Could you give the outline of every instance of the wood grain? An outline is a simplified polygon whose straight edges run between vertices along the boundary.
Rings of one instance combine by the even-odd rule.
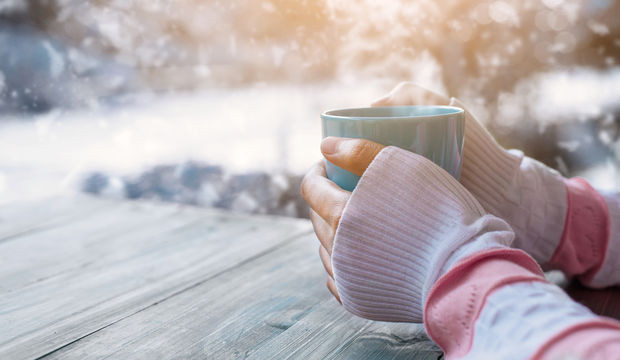
[[[311,235],[300,237],[244,264],[123,320],[50,355],[49,359],[78,359],[93,355],[100,358],[165,359],[175,358],[220,359],[252,358],[257,359],[342,359],[411,358],[412,354],[424,355],[435,360],[441,353],[426,337],[420,325],[402,325],[371,322],[350,315],[333,299],[324,286],[325,276],[316,253],[316,239]]]
[[[34,237],[25,234],[24,242],[29,244],[16,247],[23,239],[18,239],[0,244],[0,274],[11,274],[4,279],[14,279],[8,289],[2,289],[0,300],[0,354],[0,358],[21,359],[41,356],[128,316],[229,269],[300,234],[311,232],[309,223],[287,219],[252,217],[191,209],[181,209],[173,216],[162,218],[135,231],[120,235],[112,224],[102,218],[113,213],[117,223],[128,222],[137,226],[143,223],[135,213],[156,218],[157,206],[141,205],[137,208],[116,202],[104,216],[89,217],[94,235],[88,236],[89,222],[48,229]],[[13,271],[15,267],[32,269],[36,274],[49,272],[55,275],[33,282],[29,281],[36,277],[28,272],[23,277]],[[48,261],[34,262],[30,253],[49,257]],[[63,250],[53,250],[56,245]]]
[[[115,201],[78,197],[53,199],[39,204],[24,204],[0,208],[0,359],[264,359],[438,359],[444,355],[427,337],[421,325],[372,322],[348,314],[331,296],[325,286],[325,275],[317,254],[318,243],[308,221],[273,217],[250,216],[167,204]],[[549,273],[549,280],[565,285],[572,296],[598,313],[620,318],[620,289],[588,290],[576,284],[565,284],[561,277]]]
[[[69,223],[76,219],[98,211],[104,209],[109,206],[107,202],[89,201],[85,201],[81,198],[69,197],[53,197],[42,202],[26,202],[0,206],[0,243],[16,238],[18,238],[22,235],[43,231],[63,223]]]

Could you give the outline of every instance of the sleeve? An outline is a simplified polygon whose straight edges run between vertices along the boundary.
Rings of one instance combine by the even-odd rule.
[[[620,284],[620,195],[599,193],[581,178],[566,179],[554,170],[516,150],[507,151],[501,147],[471,113],[466,110],[466,135],[461,182],[476,198],[488,212],[506,220],[515,232],[516,236],[512,246],[524,250],[545,268],[562,270],[570,277],[576,277],[586,286],[597,288]],[[450,104],[465,108],[461,102],[453,98]]]
[[[423,306],[429,289],[443,273],[460,259],[480,250],[508,247],[515,236],[506,222],[494,216],[485,214],[484,209],[452,176],[422,156],[393,147],[387,147],[378,154],[363,175],[344,209],[335,236],[331,259],[336,286],[344,307],[353,314],[372,320],[402,322],[422,322]]]
[[[545,281],[541,271],[531,257],[520,250],[512,249],[479,251],[460,262],[440,278],[430,292],[425,308],[424,319],[428,335],[445,351],[447,359],[573,359],[577,360],[620,359],[620,323],[595,315],[583,306],[573,301],[558,287]]]
[[[421,156],[388,146],[377,156],[364,174],[346,206],[336,233],[332,257],[335,280],[344,308],[359,316],[380,321],[424,322],[429,335],[444,351],[449,359],[562,359],[566,353],[576,359],[612,359],[620,354],[620,323],[597,316],[581,305],[573,301],[558,287],[546,281],[536,261],[522,250],[510,248],[514,235],[509,226],[499,218],[486,214],[480,203],[451,176]],[[591,188],[582,180],[573,180],[568,184],[571,202],[570,228],[572,236],[566,238],[567,244],[605,229],[595,222],[605,208]],[[584,249],[567,246],[566,254],[574,257],[580,273],[591,271],[596,276],[600,270],[589,261],[581,262]],[[606,236],[593,236],[598,242]],[[584,242],[595,248],[597,243]]]
[[[600,274],[607,256],[610,237],[610,216],[606,201],[601,194],[591,187],[587,181],[579,178],[565,179],[567,209],[563,232],[559,242],[548,264],[550,268],[556,268],[562,270],[568,277],[578,277],[583,284],[592,287],[601,287],[613,283],[612,278],[602,279]]]
[[[620,194],[599,192],[586,181],[580,178],[572,178],[564,181],[566,187],[567,207],[563,234],[549,262],[549,267],[562,270],[570,277],[577,277],[584,285],[595,288],[601,288],[620,284]]]

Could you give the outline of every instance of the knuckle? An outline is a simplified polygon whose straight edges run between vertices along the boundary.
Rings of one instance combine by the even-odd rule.
[[[315,209],[310,208],[309,211],[309,218],[313,224],[317,222],[318,220],[318,214],[313,210]]]
[[[342,217],[342,209],[338,206],[339,207],[334,207],[330,216],[330,223],[334,231],[337,229],[341,221]]]
[[[310,195],[311,189],[311,182],[310,175],[306,175],[302,180],[301,185],[301,193],[302,197],[306,200],[308,200],[308,196]]]
[[[413,87],[416,85],[413,82],[409,81],[404,81],[397,84],[397,85],[394,90],[397,91]]]
[[[360,140],[356,140],[353,144],[350,150],[350,159],[354,162],[356,162],[366,157],[368,153],[369,145],[370,143],[366,141]]]
[[[352,146],[350,156],[350,165],[355,167],[357,165],[367,165],[376,155],[380,151],[380,147],[376,143],[368,141],[362,140],[357,142]]]

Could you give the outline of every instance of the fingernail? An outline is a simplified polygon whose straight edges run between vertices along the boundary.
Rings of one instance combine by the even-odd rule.
[[[333,154],[337,152],[338,150],[338,146],[341,140],[340,138],[334,137],[326,137],[321,143],[321,152],[324,154]]]

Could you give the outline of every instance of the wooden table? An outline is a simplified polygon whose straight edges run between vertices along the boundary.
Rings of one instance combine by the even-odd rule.
[[[439,359],[443,354],[426,336],[421,325],[372,322],[351,316],[331,297],[325,286],[325,276],[317,254],[317,243],[308,220],[244,215],[173,205],[95,199],[82,196],[0,207],[0,359],[189,359],[286,359]],[[583,301],[592,301],[596,310],[620,315],[617,289],[596,293],[576,287]]]

